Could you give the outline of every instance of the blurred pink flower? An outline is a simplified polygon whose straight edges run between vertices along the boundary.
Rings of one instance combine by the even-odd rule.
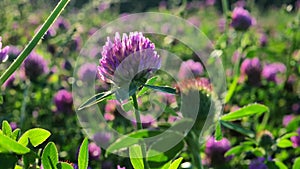
[[[184,62],[182,62],[182,63],[179,70],[178,74],[178,78],[181,80],[192,78],[194,78],[203,74],[204,69],[201,63],[200,62],[196,62],[190,59],[191,60],[188,60]]]
[[[240,68],[241,74],[241,76],[243,76],[247,75],[249,84],[256,86],[260,84],[261,78],[262,67],[260,62],[259,58],[248,59],[247,57],[242,63]]]
[[[230,157],[224,157],[224,155],[231,147],[230,143],[228,139],[224,138],[219,141],[215,140],[215,138],[214,137],[210,137],[207,141],[206,143],[205,150],[206,157],[208,160],[210,165],[215,166],[219,166],[225,163],[226,163],[226,161],[230,160]]]
[[[118,164],[117,169],[126,169],[126,167],[120,167],[120,164],[119,166]]]
[[[286,67],[283,63],[277,62],[275,63],[265,65],[262,72],[262,75],[267,81],[272,82],[276,82],[274,83],[279,84],[283,82],[283,79],[277,76],[281,73],[287,72],[286,71]]]
[[[291,140],[293,144],[294,149],[295,148],[300,147],[300,128],[297,129],[298,136],[293,136],[292,135]]]
[[[99,159],[101,155],[101,149],[96,143],[92,142],[90,144],[89,142],[88,148],[89,154],[89,158],[95,160]]]
[[[54,102],[56,106],[57,110],[57,112],[66,113],[71,113],[73,109],[73,100],[72,93],[64,89],[59,90],[55,95],[54,98]]]
[[[293,115],[285,115],[283,118],[283,119],[282,123],[285,128],[289,123],[291,121],[296,117]]]
[[[246,31],[250,26],[255,24],[255,19],[253,18],[252,17],[248,11],[241,7],[235,7],[232,13],[232,20],[231,25],[235,30],[242,31]]]
[[[295,113],[300,113],[300,102],[298,103],[294,103],[292,106],[292,111]]]

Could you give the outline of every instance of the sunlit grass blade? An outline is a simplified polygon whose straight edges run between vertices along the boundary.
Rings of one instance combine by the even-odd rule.
[[[226,121],[232,121],[240,119],[246,117],[255,115],[264,113],[269,111],[269,108],[267,106],[260,104],[250,104],[246,106],[239,109],[239,110],[226,114],[221,117],[221,120]]]
[[[163,92],[172,94],[176,94],[176,89],[170,87],[164,86],[157,86],[145,84],[144,86],[148,88],[149,88]]]
[[[110,91],[112,90],[106,92],[102,92],[95,95],[90,98],[79,107],[78,110],[82,110],[89,107],[94,105],[102,101],[108,97],[115,93],[115,91]]]

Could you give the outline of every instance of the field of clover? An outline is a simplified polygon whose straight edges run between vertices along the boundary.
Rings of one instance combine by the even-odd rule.
[[[150,1],[124,0],[20,0],[16,1],[0,0],[0,24],[0,169],[161,169],[300,169],[300,0],[273,1],[235,0],[156,0]],[[152,16],[158,16],[157,20],[134,18],[145,12]],[[146,28],[129,31],[121,29],[134,24]],[[184,26],[179,24],[160,16],[175,17],[184,22]],[[145,31],[148,27],[165,33]],[[159,19],[165,19],[161,25]],[[189,39],[184,35],[193,35]],[[115,24],[116,19],[121,25]]]

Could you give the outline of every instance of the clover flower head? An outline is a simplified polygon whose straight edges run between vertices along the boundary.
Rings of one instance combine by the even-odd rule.
[[[197,113],[196,113],[192,111],[182,110],[181,112],[184,118],[185,117],[191,118],[195,119],[195,122],[193,128],[196,131],[202,130],[203,126],[209,115],[211,106],[217,106],[218,102],[217,100],[217,96],[213,91],[212,85],[209,80],[210,79],[204,78],[197,78],[195,79],[190,79],[183,81],[179,83],[175,86],[177,93],[179,93],[182,100],[190,99],[188,98],[191,97],[199,97],[199,103],[194,102],[193,105],[196,104],[199,106],[198,109]],[[185,105],[192,104],[191,100],[186,102],[180,103]]]
[[[230,159],[230,157],[225,158],[224,155],[231,147],[230,143],[228,139],[224,138],[219,141],[215,140],[215,138],[213,137],[211,137],[207,140],[205,148],[205,153],[208,160],[211,165],[221,165],[223,164]]]
[[[155,45],[148,38],[144,37],[141,32],[132,32],[128,35],[124,33],[122,38],[119,33],[115,33],[115,38],[112,40],[108,37],[105,45],[103,46],[102,57],[100,60],[100,64],[98,68],[98,72],[101,79],[109,83],[113,83],[118,85],[118,86],[128,82],[129,81],[134,80],[138,81],[144,78],[144,79],[148,79],[152,72],[159,69],[161,61],[159,56],[155,50]]]
[[[293,144],[293,146],[294,148],[299,147],[300,147],[300,128],[297,129],[298,136],[293,136],[292,135],[291,140]]]
[[[34,81],[38,79],[41,75],[45,74],[49,71],[47,63],[45,59],[41,56],[34,52],[32,52],[25,60],[23,64],[23,68],[25,72],[25,74],[30,80]]]
[[[87,82],[95,80],[96,74],[97,76],[97,65],[93,63],[86,63],[84,64],[80,67],[78,71],[78,75],[79,79],[85,82]]]
[[[277,62],[278,63],[274,63],[266,65],[265,65],[262,72],[262,76],[268,81],[271,82],[275,82],[276,84],[280,84],[283,80],[278,77],[279,72],[280,73],[284,73],[286,70],[286,66],[284,64]]]
[[[109,144],[109,143],[112,138],[112,137],[111,133],[105,132],[99,132],[95,134],[93,138],[96,143],[99,144],[100,144],[105,146]]]
[[[263,147],[267,147],[271,146],[274,142],[274,138],[273,134],[269,131],[267,130],[266,130],[259,132],[257,135],[257,136],[259,140],[259,145]]]
[[[266,46],[268,42],[268,38],[266,34],[264,34],[264,33],[260,35],[260,39],[259,40],[261,48],[262,47]]]
[[[243,76],[247,75],[248,77],[248,82],[252,85],[258,85],[260,83],[261,77],[262,67],[259,59],[257,58],[249,59],[247,58],[242,62],[240,70],[241,71],[241,75]]]
[[[64,30],[66,30],[70,28],[70,23],[62,17],[58,17],[56,21],[53,26],[57,29],[58,28]]]
[[[72,112],[73,102],[72,93],[71,93],[68,91],[64,89],[62,89],[58,91],[54,97],[54,102],[56,106],[58,112],[68,113]]]
[[[21,51],[19,47],[15,46],[10,46],[9,49],[8,53],[9,57],[14,59],[15,58],[21,53]]]
[[[284,127],[288,127],[287,126],[295,117],[295,116],[291,114],[292,115],[285,115],[283,118],[282,123]]]
[[[249,169],[268,169],[267,165],[265,164],[264,163],[265,159],[264,157],[261,157],[257,158],[251,161],[250,166],[249,164]]]
[[[250,26],[254,24],[255,22],[254,18],[252,18],[252,17],[248,11],[241,7],[235,7],[232,13],[232,20],[231,25],[234,29],[239,31],[243,31],[247,30]]]
[[[80,35],[74,35],[74,36],[70,42],[69,43],[69,48],[73,50],[77,50],[77,51],[81,49],[82,44],[82,40]]]
[[[197,90],[205,93],[210,95],[210,94],[214,93],[212,91],[212,86],[209,80],[210,79],[204,78],[197,78],[193,79],[189,79],[181,82],[176,85],[175,86],[176,89],[178,93],[184,93],[188,92],[192,90]]]
[[[200,62],[196,62],[190,59],[191,60],[188,60],[182,63],[180,67],[178,75],[179,79],[185,79],[191,77],[189,78],[193,78],[193,76],[198,76],[202,74],[203,74],[203,67],[201,63]]]
[[[89,143],[88,148],[89,154],[89,158],[95,160],[99,159],[99,158],[101,154],[101,148],[99,146],[98,147],[96,143],[92,142],[93,143]]]
[[[63,62],[61,67],[66,70],[71,70],[72,69],[72,65],[70,61],[68,60],[66,60]],[[79,68],[79,72],[77,73],[81,72]],[[78,76],[80,77],[79,73]]]

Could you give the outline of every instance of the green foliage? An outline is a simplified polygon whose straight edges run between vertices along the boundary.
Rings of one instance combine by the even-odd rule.
[[[170,139],[166,138],[165,139],[167,140],[162,139],[152,144],[147,153],[147,160],[151,168],[159,168],[163,166],[174,159],[180,153],[184,147],[184,145],[183,141],[181,141],[173,147],[166,151],[167,150],[165,150],[161,148],[167,147],[168,144],[170,144],[169,141],[165,141]]]
[[[33,147],[36,147],[44,142],[51,134],[49,131],[43,129],[37,128],[31,129],[27,131],[18,139],[20,133],[20,129],[15,129],[13,132],[8,122],[7,121],[3,121],[2,125],[2,129],[0,133],[0,140],[1,138],[0,147],[0,161],[3,160],[4,166],[11,166],[6,168],[13,168],[12,166],[15,166],[17,159],[18,159],[16,155],[22,155],[23,167],[28,169],[30,165],[36,163],[36,159],[40,158],[39,157],[37,153],[33,151]],[[5,161],[8,157],[11,161]]]
[[[230,86],[225,98],[225,103],[228,103],[233,95],[235,90],[237,86],[239,77],[237,76],[236,76],[230,85]]]
[[[86,101],[81,105],[80,106],[78,109],[79,110],[81,110],[94,105],[103,101],[108,97],[115,93],[115,91],[110,90],[105,92],[99,93],[93,96]]]
[[[237,124],[231,122],[223,121],[221,119],[220,123],[223,124],[221,125],[229,129],[236,131],[249,137],[252,138],[256,135],[255,134],[254,132],[243,127]]]
[[[9,137],[11,137],[12,133],[12,130],[8,122],[7,121],[3,121],[2,124],[2,130],[3,134]]]
[[[221,125],[221,123],[219,120],[216,125],[215,138],[217,141],[221,140],[223,137]]]
[[[88,160],[89,156],[88,151],[88,140],[89,139],[85,138],[81,146],[80,147],[78,159],[78,165],[79,169],[86,169],[88,166]]]
[[[42,163],[44,168],[51,169],[57,169],[58,159],[58,152],[54,143],[53,142],[49,142],[44,149],[42,155]]]
[[[236,111],[226,114],[221,117],[221,120],[226,121],[232,121],[240,119],[246,117],[258,114],[258,115],[269,111],[269,108],[264,105],[260,104],[250,104]]]
[[[19,136],[21,132],[21,130],[17,128],[18,129],[15,129],[12,133],[11,137],[13,140],[17,140],[17,139]]]
[[[50,132],[44,129],[39,128],[35,128],[27,131],[22,135],[18,141],[21,145],[26,146],[28,145],[28,141],[35,147],[43,143],[51,134]]]
[[[239,155],[243,153],[243,152],[247,152],[248,151],[253,150],[253,146],[249,145],[240,145],[233,147],[225,153],[226,158],[228,156],[235,155]]]
[[[71,165],[65,162],[61,162],[57,164],[57,168],[60,169],[74,169]]]
[[[154,85],[154,84],[158,78],[158,76],[155,76],[147,80],[148,81],[144,84],[149,85]],[[144,87],[138,92],[137,96],[141,96],[145,94],[149,89],[150,88]]]
[[[138,130],[138,131],[130,133],[131,134],[125,135],[117,140],[109,146],[106,150],[106,154],[114,152],[123,148],[127,148],[135,144],[137,144],[145,138],[156,136],[162,133],[162,131],[158,131],[152,130],[154,131],[144,130]]]
[[[173,161],[169,168],[167,169],[178,169],[178,168],[181,163],[181,161],[184,159],[181,157]]]
[[[277,146],[281,148],[288,148],[293,146],[291,145],[293,145],[291,141],[287,139],[279,139],[277,142]]]
[[[39,157],[34,151],[30,151],[29,153],[23,155],[22,157],[23,163],[24,163],[23,168],[29,168],[30,166],[30,164],[35,164],[37,158],[38,160],[39,158]]]
[[[0,118],[2,122],[0,133],[0,168],[38,168],[41,163],[46,160],[47,167],[62,169],[73,169],[71,165],[65,162],[58,162],[58,153],[56,148],[62,151],[59,155],[60,160],[76,163],[75,155],[79,145],[84,136],[78,124],[87,125],[85,120],[77,122],[76,113],[56,112],[53,97],[58,89],[64,88],[70,91],[72,85],[83,85],[85,81],[77,80],[73,74],[77,70],[74,66],[80,49],[74,50],[74,45],[70,45],[76,37],[80,37],[83,42],[90,37],[88,30],[100,27],[118,17],[124,12],[124,8],[132,10],[143,10],[168,13],[193,21],[193,19],[201,21],[199,28],[216,47],[210,56],[211,50],[203,51],[209,58],[208,62],[196,56],[197,50],[191,48],[173,37],[163,35],[145,34],[154,43],[157,49],[165,49],[174,53],[183,60],[191,59],[203,63],[206,71],[206,63],[214,64],[215,58],[220,57],[226,73],[227,86],[221,86],[228,89],[226,97],[222,95],[219,99],[225,99],[224,111],[229,114],[219,117],[206,116],[196,122],[199,126],[192,137],[185,127],[194,123],[195,119],[186,119],[173,123],[168,122],[170,116],[180,118],[179,111],[181,106],[179,101],[171,104],[161,102],[160,98],[148,99],[149,90],[176,94],[176,90],[166,86],[171,86],[176,83],[173,77],[165,79],[163,73],[157,71],[155,76],[138,87],[135,83],[129,92],[129,96],[136,92],[138,96],[144,96],[139,101],[140,112],[144,113],[151,100],[163,112],[156,116],[158,122],[148,129],[132,132],[134,128],[130,121],[121,116],[119,110],[113,110],[108,114],[113,116],[114,120],[107,120],[107,126],[115,129],[123,136],[117,140],[111,140],[112,144],[98,160],[88,159],[87,152],[87,139],[82,143],[77,163],[84,169],[89,165],[93,168],[100,168],[103,162],[113,162],[113,169],[118,164],[127,168],[132,167],[128,159],[119,157],[111,153],[127,153],[128,147],[130,156],[140,156],[143,148],[134,148],[137,144],[141,144],[145,138],[157,136],[172,128],[173,135],[169,134],[168,138],[153,140],[147,143],[146,153],[148,162],[152,168],[172,169],[179,168],[181,162],[191,162],[193,168],[198,166],[195,161],[199,155],[206,156],[204,152],[205,145],[198,145],[200,133],[205,135],[212,134],[211,127],[206,131],[200,131],[204,123],[211,119],[216,122],[214,135],[217,140],[228,138],[233,148],[226,152],[225,156],[232,156],[232,160],[226,162],[225,166],[207,166],[206,168],[226,169],[230,168],[247,169],[250,161],[258,157],[266,157],[264,163],[271,169],[285,169],[289,168],[298,169],[300,150],[293,147],[292,137],[298,137],[297,129],[300,123],[299,110],[294,109],[299,101],[298,93],[300,69],[299,62],[300,26],[298,9],[293,3],[284,5],[280,8],[258,11],[257,5],[247,1],[245,7],[257,21],[257,25],[244,32],[238,32],[230,27],[231,15],[230,9],[226,9],[223,17],[216,7],[220,7],[221,2],[214,5],[201,4],[200,8],[189,2],[177,3],[167,1],[166,8],[157,1],[145,4],[139,3],[138,8],[135,2],[105,2],[104,6],[110,6],[109,10],[102,9],[102,1],[71,2],[63,18],[70,23],[68,29],[54,28],[56,34],[50,37],[45,33],[54,22],[69,0],[29,3],[25,0],[19,1],[1,0],[0,5],[3,9],[0,13],[1,23],[0,27],[3,46],[16,47],[20,49],[25,48],[18,57],[10,55],[8,61],[0,64],[0,85],[8,78],[9,74],[16,73],[15,80],[11,86],[2,85],[0,97]],[[241,64],[246,58],[260,57],[262,68],[270,63],[281,62],[286,66],[286,72],[278,74],[283,82],[279,84],[268,81],[262,76],[257,87],[248,83],[249,77],[240,77]],[[37,82],[32,82],[26,77],[22,77],[15,71],[23,61],[34,48],[36,52],[49,61],[48,67],[57,66],[57,71],[51,71]],[[99,93],[89,99],[78,108],[80,110],[97,104],[101,112],[105,113],[106,100],[115,100],[129,91],[121,89],[116,91],[105,91],[110,87],[96,79],[95,85]],[[163,140],[177,137],[184,139],[166,152],[159,147],[168,143]],[[147,168],[146,163],[140,158],[136,159],[130,158],[134,168]],[[292,114],[296,117],[285,127],[282,123],[283,116],[288,114]],[[268,131],[271,141],[267,144],[261,144],[261,133]],[[95,46],[97,51],[96,58],[83,57],[84,63],[100,57],[101,46]],[[211,107],[201,99],[199,112],[204,112]],[[18,129],[13,130],[5,119],[16,122],[22,130]],[[130,99],[127,104],[122,105],[126,114],[133,109]],[[219,20],[226,18],[225,30],[218,31]],[[235,51],[241,52],[240,61],[232,62],[232,56]],[[261,34],[265,34],[268,39],[267,45],[262,46],[259,39]],[[48,13],[58,2],[59,5],[47,20],[43,23]],[[218,78],[218,76],[205,72],[200,77]],[[23,94],[27,84],[31,89],[26,98]],[[235,106],[242,106],[240,110],[232,112],[228,110]],[[100,32],[100,37],[115,33],[108,30],[107,32]],[[178,35],[189,33],[187,29],[181,29]],[[295,76],[295,82],[286,81],[291,75]],[[31,41],[27,42],[32,32],[37,32]],[[95,112],[87,112],[97,119],[99,114]],[[47,139],[56,142],[47,145],[43,150]],[[68,62],[72,65],[67,68],[56,65],[63,65]],[[102,129],[103,125],[98,123],[90,124]],[[171,32],[173,28],[181,28],[180,25],[172,25]],[[168,28],[168,23],[161,25],[164,29]],[[50,129],[52,134],[48,131],[40,128]],[[186,141],[188,136],[191,142]],[[78,104],[74,98],[74,104]],[[266,159],[272,156],[272,160]],[[37,30],[39,24],[41,29]],[[172,65],[168,60],[167,64]]]
[[[275,161],[275,165],[280,169],[288,169],[288,168],[283,162],[279,161]]]
[[[0,134],[0,141],[1,139],[0,146],[0,153],[6,153],[11,152],[21,155],[21,154],[25,154],[29,152],[30,150],[30,149],[20,144],[14,140],[9,137],[4,135],[1,132]]]
[[[133,145],[129,147],[129,151],[130,159],[131,163],[134,168],[135,169],[145,168],[144,167],[143,156],[141,146],[137,145]]]
[[[3,97],[1,93],[0,96],[0,105],[3,104]]]
[[[300,157],[297,157],[294,161],[293,168],[291,169],[296,169],[300,168]]]
[[[149,88],[163,92],[172,94],[176,94],[176,90],[173,88],[165,86],[156,86],[147,84],[143,85],[148,88]]]
[[[15,164],[17,163],[18,159],[17,157],[11,154],[8,154],[0,153],[0,160],[1,168],[5,169],[14,168]]]

